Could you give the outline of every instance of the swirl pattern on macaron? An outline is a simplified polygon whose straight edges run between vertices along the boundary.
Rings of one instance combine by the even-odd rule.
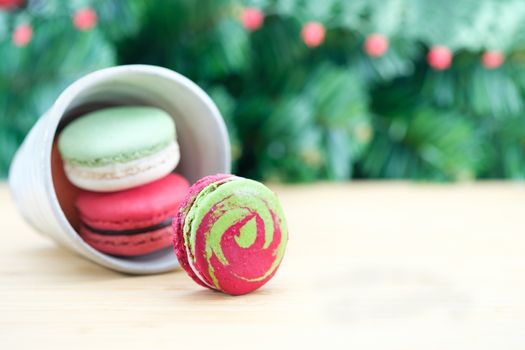
[[[216,290],[235,295],[248,293],[264,285],[275,273],[283,257],[288,237],[285,219],[282,209],[274,193],[265,186],[255,181],[233,176],[219,176],[214,176],[212,181],[201,181],[193,186],[198,188],[190,192],[190,197],[182,207],[174,226],[176,231],[175,249],[182,266],[200,284]]]

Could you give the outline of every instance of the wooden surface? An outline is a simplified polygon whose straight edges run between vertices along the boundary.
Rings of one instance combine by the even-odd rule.
[[[0,187],[0,348],[142,349],[253,348],[378,349],[525,349],[525,185],[517,183],[434,185],[399,183],[353,183],[287,187],[276,186],[289,220],[290,241],[283,265],[273,280],[261,290],[247,296],[231,297],[205,290],[194,283],[181,271],[156,276],[134,277],[109,271],[60,248],[31,230],[16,213],[4,183]]]

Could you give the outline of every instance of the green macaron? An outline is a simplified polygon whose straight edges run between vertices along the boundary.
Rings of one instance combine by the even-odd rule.
[[[158,108],[143,106],[113,107],[100,110],[81,116],[66,126],[59,136],[58,148],[64,161],[66,174],[72,183],[83,189],[105,192],[126,189],[147,183],[163,177],[172,171],[178,163],[180,155],[176,137],[175,124],[172,117]]]

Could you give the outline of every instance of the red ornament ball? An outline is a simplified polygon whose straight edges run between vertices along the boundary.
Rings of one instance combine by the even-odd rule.
[[[17,8],[22,6],[24,2],[24,0],[0,0],[0,10],[3,10],[8,11],[12,9]]]
[[[301,33],[302,38],[305,44],[309,47],[316,47],[320,45],[324,41],[325,35],[325,27],[321,23],[317,22],[307,22],[303,27]]]
[[[244,28],[250,31],[254,31],[260,28],[264,21],[264,13],[260,9],[251,7],[247,7],[242,10],[241,17],[242,24]]]
[[[89,30],[95,26],[97,22],[97,15],[95,11],[91,8],[84,8],[79,10],[74,14],[73,21],[75,27],[81,31],[85,31]]]
[[[453,56],[451,50],[444,46],[433,46],[428,53],[427,58],[428,63],[433,69],[438,70],[444,70],[448,69],[451,65]]]
[[[369,56],[374,57],[380,57],[384,55],[387,51],[389,46],[389,42],[387,38],[382,35],[377,33],[373,33],[368,36],[365,41],[364,46],[365,51]]]
[[[486,51],[482,56],[482,63],[485,68],[490,69],[494,69],[499,67],[504,63],[505,59],[504,54],[498,51],[492,50],[490,51]]]
[[[17,27],[13,33],[12,38],[13,43],[17,46],[19,47],[23,47],[27,45],[31,40],[33,33],[32,27],[30,25],[26,24],[22,24]]]

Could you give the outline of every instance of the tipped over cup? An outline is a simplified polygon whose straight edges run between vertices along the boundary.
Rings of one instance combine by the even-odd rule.
[[[177,129],[177,137],[180,147],[181,160],[175,171],[188,179],[192,183],[205,176],[217,173],[228,173],[230,169],[230,148],[227,130],[218,109],[208,95],[194,83],[180,74],[164,68],[145,65],[126,65],[96,71],[77,80],[63,91],[52,106],[37,122],[27,136],[14,157],[9,173],[9,185],[15,202],[25,220],[35,229],[65,247],[98,264],[117,271],[135,274],[149,274],[170,271],[179,266],[173,249],[167,248],[151,254],[134,257],[121,257],[105,254],[91,247],[78,234],[78,219],[74,206],[74,201],[77,189],[67,180],[56,145],[57,136],[68,122],[86,113],[112,106],[152,106],[162,109],[174,119]]]

